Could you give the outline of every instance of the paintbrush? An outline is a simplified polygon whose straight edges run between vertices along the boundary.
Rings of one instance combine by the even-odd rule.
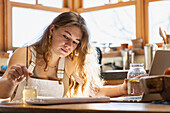
[[[168,44],[168,40],[166,31],[164,29],[164,34],[166,42],[166,44]]]
[[[28,47],[27,45],[26,52],[26,67],[28,70]],[[26,87],[28,84],[28,76],[26,76]]]
[[[162,38],[163,38],[164,44],[166,44],[166,40],[163,33],[162,32],[161,27],[159,27],[159,33]]]

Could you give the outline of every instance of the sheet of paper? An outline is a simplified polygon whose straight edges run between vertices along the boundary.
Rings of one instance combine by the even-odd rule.
[[[30,99],[26,99],[26,102],[29,104],[61,104],[76,103],[89,103],[96,102],[94,103],[99,102],[104,102],[102,103],[106,102],[110,102],[110,97],[87,97],[73,98],[44,98],[40,97],[42,98]]]

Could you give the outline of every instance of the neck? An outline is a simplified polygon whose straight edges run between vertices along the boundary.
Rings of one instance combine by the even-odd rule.
[[[52,58],[50,64],[50,66],[55,67],[57,65],[60,58],[60,57],[53,52],[52,53]]]

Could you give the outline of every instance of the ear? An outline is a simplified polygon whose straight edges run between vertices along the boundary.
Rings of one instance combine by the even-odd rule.
[[[55,25],[53,24],[51,24],[50,27],[50,34],[53,34],[54,28],[55,30]]]

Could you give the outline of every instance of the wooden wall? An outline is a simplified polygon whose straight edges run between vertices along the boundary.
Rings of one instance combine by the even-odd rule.
[[[3,18],[4,16],[4,12],[3,8],[4,10],[3,6],[4,2],[3,4],[3,0],[0,0],[0,52],[4,50],[4,37],[3,39],[4,35],[4,28],[3,30],[4,22],[4,18]]]

